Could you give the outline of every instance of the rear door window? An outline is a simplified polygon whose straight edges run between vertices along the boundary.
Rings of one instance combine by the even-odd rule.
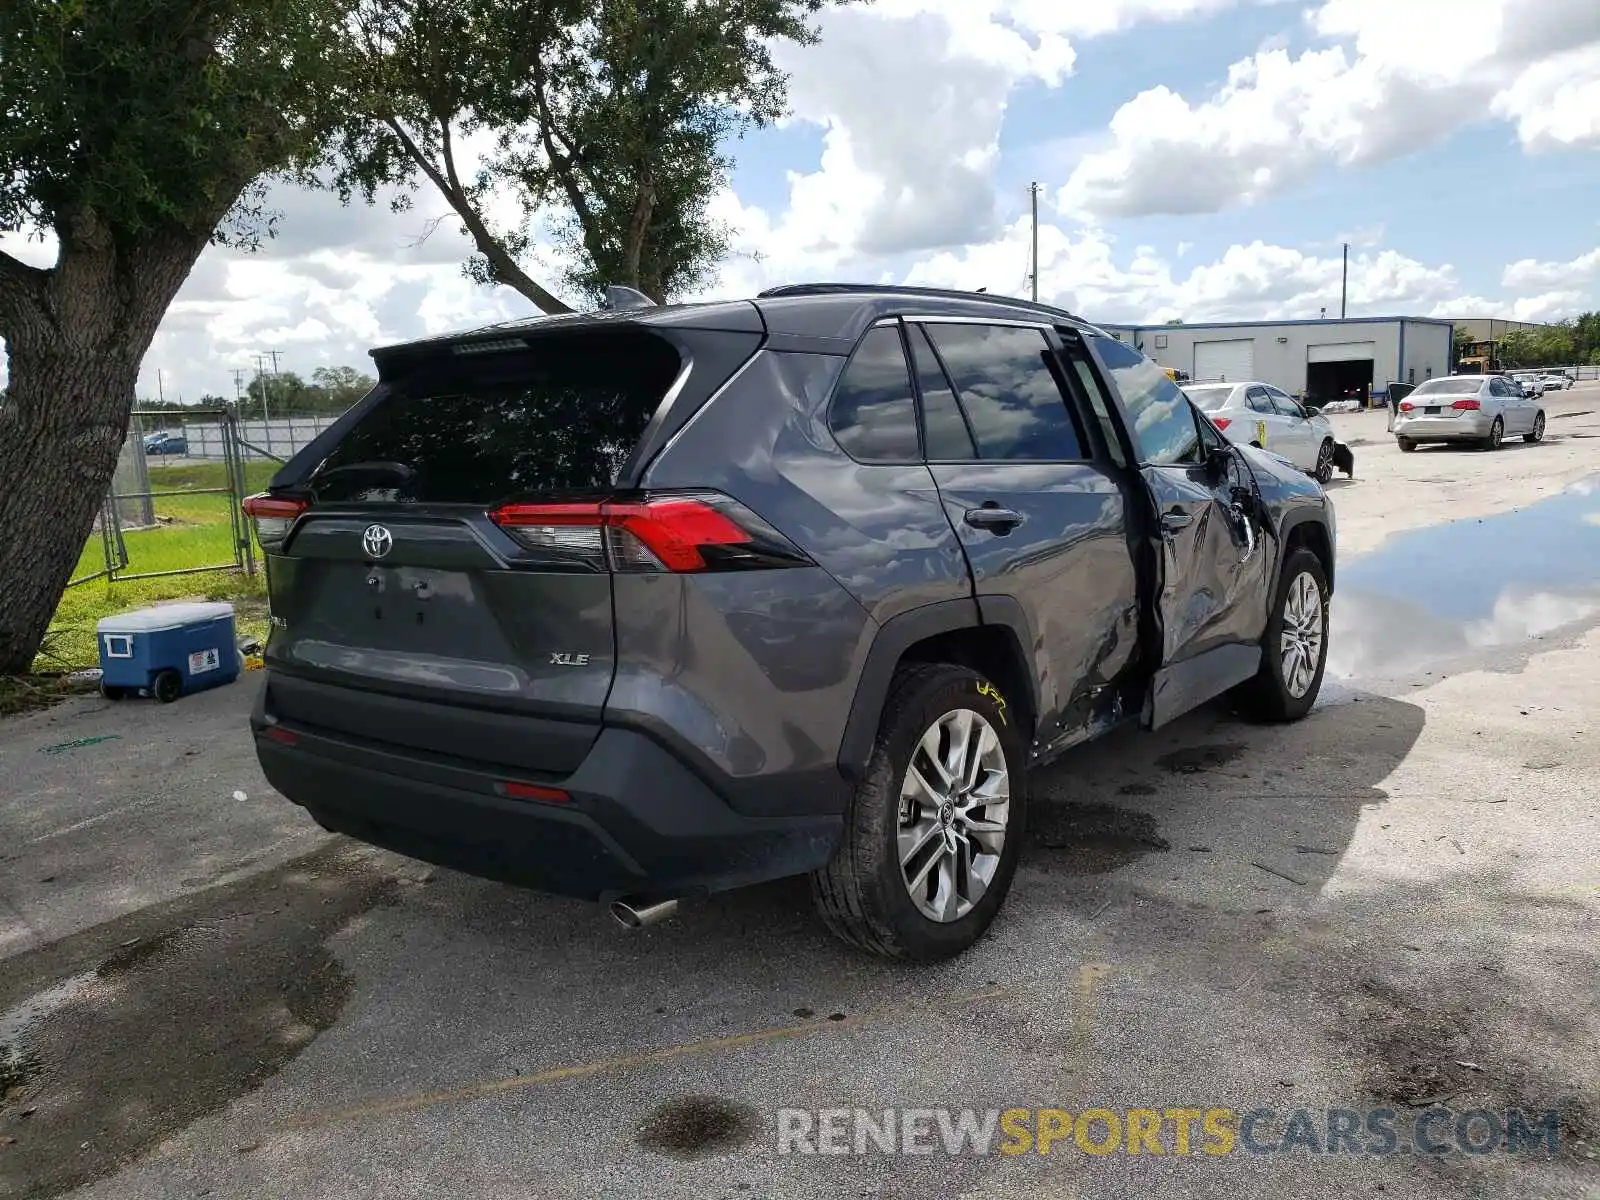
[[[956,399],[954,391],[929,342],[926,331],[919,325],[907,327],[918,386],[922,397],[926,455],[930,461],[966,461],[978,458],[971,433]]]
[[[683,365],[676,349],[662,338],[641,329],[609,329],[530,338],[528,349],[464,355],[449,349],[381,385],[385,394],[364,414],[307,481],[319,500],[490,505],[518,495],[611,488]]]
[[[982,460],[1085,461],[1088,456],[1059,384],[1049,365],[1052,347],[1040,328],[978,324],[929,323],[926,329],[957,391]]]
[[[841,447],[853,458],[861,462],[908,463],[920,461],[914,394],[899,329],[891,325],[869,330],[843,372],[830,409],[830,426]]]

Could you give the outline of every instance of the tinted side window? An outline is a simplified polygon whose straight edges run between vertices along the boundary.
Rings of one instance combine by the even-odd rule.
[[[1095,348],[1113,377],[1122,396],[1132,427],[1132,435],[1144,461],[1155,464],[1198,462],[1201,457],[1196,422],[1187,398],[1160,368],[1140,354],[1111,338],[1095,337]]]
[[[1278,394],[1273,394],[1272,399],[1278,413],[1282,415],[1297,419],[1306,419],[1307,415],[1298,403],[1289,397]]]
[[[1099,426],[1106,452],[1118,467],[1127,467],[1127,463],[1119,434],[1119,425],[1111,411],[1111,402],[1102,383],[1089,360],[1082,336],[1074,329],[1057,327],[1057,332],[1063,342],[1069,371],[1069,382],[1074,380],[1080,392],[1080,399],[1086,400]]]
[[[898,328],[879,327],[868,332],[841,376],[830,410],[830,426],[841,447],[859,462],[920,462],[913,394],[909,374]]]
[[[1061,390],[1047,363],[1050,346],[1041,330],[1010,326],[930,324],[927,329],[955,384],[983,459],[1075,461],[1087,458]]]
[[[1272,402],[1265,390],[1259,387],[1248,388],[1246,395],[1248,404],[1253,411],[1270,414],[1274,411]]]
[[[916,376],[922,398],[926,455],[929,460],[970,460],[978,457],[968,428],[948,379],[938,361],[924,329],[914,325],[908,327]]]

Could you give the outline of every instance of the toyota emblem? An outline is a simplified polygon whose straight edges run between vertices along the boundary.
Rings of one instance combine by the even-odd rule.
[[[368,557],[375,560],[385,557],[392,549],[393,539],[391,531],[382,525],[374,524],[367,527],[362,534],[362,545]]]

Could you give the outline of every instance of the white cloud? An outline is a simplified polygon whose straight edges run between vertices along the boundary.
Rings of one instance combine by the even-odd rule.
[[[1502,277],[1502,286],[1517,291],[1553,290],[1591,281],[1600,276],[1600,247],[1564,263],[1526,259],[1517,261],[1507,266]]]
[[[1210,212],[1283,190],[1330,165],[1356,165],[1392,159],[1437,141],[1467,124],[1495,116],[1511,121],[1528,149],[1600,143],[1600,5],[1591,0],[1542,0],[1537,6],[1494,0],[1327,0],[1307,15],[1311,34],[1329,44],[1294,55],[1282,48],[1267,48],[1230,66],[1226,80],[1211,96],[1193,103],[1166,87],[1149,88],[1122,105],[1110,122],[1111,145],[1082,158],[1061,195],[1065,212],[1096,217]]]
[[[1174,21],[1230,8],[1237,0],[1109,0],[1094,4],[1063,3],[1059,0],[877,0],[872,6],[837,9],[822,19],[822,48],[778,47],[779,64],[791,73],[792,120],[823,128],[826,149],[816,172],[791,178],[793,216],[778,237],[808,246],[816,256],[917,252],[987,240],[998,231],[992,175],[1008,100],[1019,83],[1033,80],[1055,88],[1071,73],[1078,55],[1070,39],[1101,36],[1152,21]]]
[[[1218,259],[1177,273],[1172,262],[1152,247],[1140,246],[1125,258],[1117,253],[1115,241],[1099,229],[1069,230],[1047,224],[1040,230],[1041,296],[1095,321],[1109,323],[1318,317],[1320,308],[1338,309],[1342,263],[1340,256],[1321,257],[1295,248],[1259,243],[1232,246]],[[1428,265],[1390,250],[1352,255],[1348,306],[1353,316],[1418,311],[1460,291],[1453,267]],[[1018,261],[1025,261],[1029,232],[1026,222],[1018,222],[992,243],[934,255],[912,268],[907,283],[1009,291]]]

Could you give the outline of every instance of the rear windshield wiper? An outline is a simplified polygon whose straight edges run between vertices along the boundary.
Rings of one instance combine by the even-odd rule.
[[[412,479],[416,473],[414,468],[400,462],[377,461],[364,461],[341,465],[330,469],[318,471],[307,481],[313,488],[321,481],[342,474],[374,474],[393,475],[403,481]]]

